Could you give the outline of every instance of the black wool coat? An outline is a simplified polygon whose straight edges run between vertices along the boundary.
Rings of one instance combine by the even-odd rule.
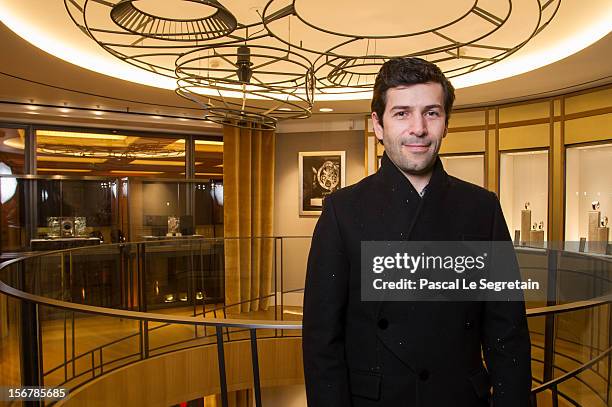
[[[355,185],[341,189],[327,197],[313,235],[308,261],[304,298],[303,333],[303,351],[308,407],[480,407],[528,407],[531,386],[530,341],[523,302],[361,302],[360,279],[360,241],[441,241],[474,240],[509,241],[510,237],[496,194],[448,175],[438,157],[424,196],[419,195],[401,171],[384,154],[380,170]]]

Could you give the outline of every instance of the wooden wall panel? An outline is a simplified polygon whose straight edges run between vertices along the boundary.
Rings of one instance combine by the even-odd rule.
[[[565,121],[565,144],[571,144],[612,139],[612,113],[586,117]]]
[[[79,406],[132,406],[165,407],[185,401],[219,393],[220,389],[217,359],[217,347],[209,345],[159,356],[127,366],[93,381],[72,393],[69,398],[55,405],[64,407]],[[301,344],[301,336],[291,338],[281,338],[259,339],[258,345],[261,383],[263,387],[283,386],[304,383]],[[225,344],[228,392],[252,387],[252,375],[250,342],[246,340]]]
[[[485,110],[477,110],[475,111],[468,111],[464,112],[460,111],[454,112],[451,115],[449,122],[449,128],[451,129],[460,127],[477,126],[483,126],[485,123]]]
[[[581,112],[605,108],[609,108],[612,104],[612,87],[609,88],[587,93],[566,97],[565,106],[565,115]]]
[[[550,125],[547,123],[545,124],[540,124],[525,126],[502,128],[500,129],[499,138],[499,149],[503,151],[508,150],[549,147],[550,137],[549,133],[550,129]]]
[[[440,152],[441,154],[458,153],[484,152],[485,148],[485,130],[480,131],[460,132],[449,132],[443,140]]]
[[[543,102],[526,104],[522,104],[514,106],[504,107],[500,107],[499,112],[499,117],[500,123],[504,123],[528,120],[548,118],[549,114],[549,104],[547,100]]]

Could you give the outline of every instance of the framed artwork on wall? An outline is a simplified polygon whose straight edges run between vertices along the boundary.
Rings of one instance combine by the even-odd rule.
[[[346,172],[345,159],[345,151],[318,151],[314,152],[299,152],[299,158],[298,162],[299,172],[299,215],[320,215],[325,197],[346,185],[345,176]]]

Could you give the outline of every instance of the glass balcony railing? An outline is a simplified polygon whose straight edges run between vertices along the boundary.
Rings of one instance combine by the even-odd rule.
[[[72,394],[94,380],[139,362],[178,351],[207,347],[215,349],[216,361],[204,370],[217,381],[221,402],[226,407],[228,391],[225,349],[232,343],[246,343],[251,353],[251,383],[256,405],[261,406],[260,354],[257,348],[262,339],[284,340],[301,336],[301,309],[306,263],[311,238],[264,237],[237,239],[178,239],[92,246],[38,254],[5,262],[0,267],[0,387],[38,386],[67,388]],[[517,248],[517,254],[523,278],[536,275],[548,282],[548,302],[527,299],[529,325],[532,339],[533,406],[559,405],[610,406],[611,323],[612,261],[611,257],[548,249]],[[34,405],[52,405],[56,400],[48,399]]]

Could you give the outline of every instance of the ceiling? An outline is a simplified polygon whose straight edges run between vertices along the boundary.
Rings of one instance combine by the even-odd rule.
[[[0,0],[0,19],[12,28],[0,24],[0,45],[4,61],[0,69],[0,101],[99,110],[111,117],[119,112],[141,113],[135,121],[155,123],[161,116],[165,125],[188,131],[195,129],[218,133],[220,126],[200,120],[184,120],[202,118],[201,109],[195,104],[176,95],[174,80],[138,69],[114,57],[77,29],[70,20],[62,1],[24,0]],[[533,98],[572,91],[612,82],[612,63],[606,55],[612,55],[612,2],[600,0],[586,2],[562,1],[553,21],[524,47],[507,58],[488,67],[453,79],[458,89],[456,106],[465,107]],[[339,2],[305,1],[295,1],[295,8],[305,21],[331,31],[355,35],[364,34],[372,36],[405,34],[440,25],[459,16],[474,5],[474,1],[438,1],[435,5],[418,2],[386,1],[385,7],[366,1]],[[328,100],[342,97],[319,95],[315,100],[311,121],[328,120],[332,117],[353,117],[369,112],[369,93],[356,100]],[[221,1],[241,22],[255,22],[268,1],[228,1]],[[499,31],[495,43],[510,42],[517,33],[517,27],[532,25],[528,10],[533,1],[513,0],[512,4],[518,16],[511,31]],[[291,38],[280,38],[293,43],[299,40],[304,49],[316,48],[330,39],[323,35],[311,35],[308,29],[293,22]],[[142,1],[144,10],[171,15],[178,0],[164,2]],[[32,112],[5,104],[0,113],[4,117],[31,117]],[[497,0],[479,0],[478,7],[502,15],[504,2]],[[69,116],[95,121],[89,110],[73,110]],[[41,107],[39,120],[58,114],[53,109]],[[317,113],[320,107],[333,107],[333,113]],[[418,15],[419,19],[407,25],[407,15]],[[347,54],[359,52],[358,46],[344,50]],[[191,13],[207,14],[209,10],[193,9]],[[62,46],[78,51],[68,56]],[[38,46],[70,61],[66,61],[41,50]],[[283,37],[282,27],[275,27],[274,32]],[[399,43],[391,41],[387,47],[392,50]],[[32,45],[11,30],[36,43]],[[463,27],[464,34],[470,34],[469,28]],[[401,10],[405,13],[393,13],[388,10]],[[360,26],[361,33],[351,31]],[[381,39],[369,43],[383,44]]]

